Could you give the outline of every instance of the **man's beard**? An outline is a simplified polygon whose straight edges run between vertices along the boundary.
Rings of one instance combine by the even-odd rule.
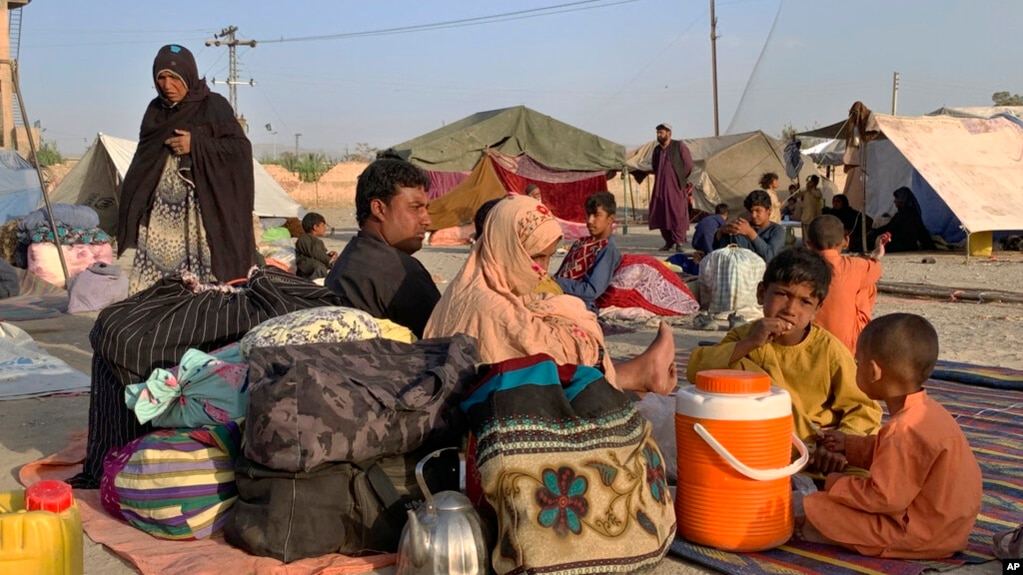
[[[669,137],[663,137],[659,136],[656,138],[658,143],[662,145],[667,142],[669,141]]]

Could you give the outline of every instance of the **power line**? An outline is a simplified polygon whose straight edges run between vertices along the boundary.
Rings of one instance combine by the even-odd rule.
[[[566,3],[544,7],[470,18],[459,19],[425,24],[338,34],[258,40],[258,43],[279,43],[346,39],[412,33],[468,26],[490,24],[597,9],[638,2],[642,0],[619,0],[611,2],[604,0],[582,0],[574,2]],[[129,40],[47,44],[31,43],[31,48],[38,48],[97,46],[143,44],[153,44],[152,34],[148,34],[146,40]],[[88,30],[87,34],[130,34],[138,31],[102,31]],[[59,32],[82,32],[79,30],[66,30],[50,29]],[[178,43],[185,43],[194,39],[189,36]],[[159,34],[179,33],[180,32],[154,31]],[[194,33],[198,30],[186,30],[186,34]]]
[[[608,2],[594,6],[580,6],[599,2],[603,0],[581,0],[581,1],[479,17],[468,18],[416,25],[347,33],[290,38],[281,38],[273,40],[259,40],[258,43],[276,43],[310,41],[334,40],[419,32],[449,28],[487,24],[587,10],[595,9],[637,2],[641,0],[619,0],[615,2]]]
[[[619,88],[608,98],[590,115],[589,120],[594,118],[607,106],[610,101],[615,100],[627,89],[656,62],[658,62],[662,55],[687,33],[694,25],[702,19],[706,11],[702,11],[694,20],[673,39],[659,52],[653,57],[647,60],[647,63],[643,66],[627,81],[621,84]]]

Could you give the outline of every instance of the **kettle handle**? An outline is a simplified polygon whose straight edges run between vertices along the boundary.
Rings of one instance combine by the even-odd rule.
[[[695,423],[693,427],[695,432],[720,456],[735,470],[749,478],[760,481],[769,481],[788,477],[800,471],[808,463],[809,455],[805,443],[793,433],[792,438],[792,444],[796,446],[800,456],[795,462],[783,468],[767,469],[758,469],[749,467],[740,461],[719,442],[699,423]]]
[[[417,464],[415,470],[416,480],[419,487],[424,496],[426,504],[431,510],[434,506],[434,502],[433,497],[425,481],[424,473],[423,473],[425,464],[430,460],[434,458],[439,457],[442,452],[449,450],[458,450],[458,447],[446,447],[437,450],[423,457]]]

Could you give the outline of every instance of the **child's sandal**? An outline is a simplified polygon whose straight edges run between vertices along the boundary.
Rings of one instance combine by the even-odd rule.
[[[1023,559],[1023,524],[1015,529],[1002,532],[993,536],[993,554],[1000,559]]]

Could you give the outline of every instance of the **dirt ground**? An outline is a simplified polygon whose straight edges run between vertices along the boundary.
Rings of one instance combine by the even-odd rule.
[[[943,359],[1023,369],[1023,347],[1016,344],[1023,329],[1023,305],[913,299],[880,295],[874,315],[900,311],[918,313],[929,319],[939,332]],[[86,428],[89,402],[88,395],[0,402],[0,490],[17,489],[16,472],[21,465],[66,446],[68,434]],[[883,281],[910,282],[957,288],[1009,290],[1023,292],[1023,253],[996,252],[995,258],[966,258],[960,254],[932,254],[937,263],[925,264],[919,254],[891,255],[885,258]],[[42,348],[87,374],[91,372],[91,350],[87,336],[97,314],[89,314],[15,323],[30,333]],[[442,291],[461,266],[469,250],[468,246],[451,247],[426,247],[416,255],[438,279]],[[135,570],[99,545],[86,541],[86,573],[93,575],[121,575],[131,573]],[[660,243],[660,237],[641,224],[632,224],[615,238],[624,251],[657,255],[654,250]],[[328,248],[339,250],[356,231],[349,205],[321,210],[336,231],[327,240]],[[634,332],[607,337],[611,354],[639,353],[653,338],[653,325]],[[717,333],[695,330],[684,320],[673,327],[677,347],[694,347],[698,342],[725,335],[724,327]],[[654,571],[659,574],[714,573],[670,556]],[[953,570],[959,574],[1001,573],[1001,566],[995,562]],[[130,253],[118,263],[128,266]]]

